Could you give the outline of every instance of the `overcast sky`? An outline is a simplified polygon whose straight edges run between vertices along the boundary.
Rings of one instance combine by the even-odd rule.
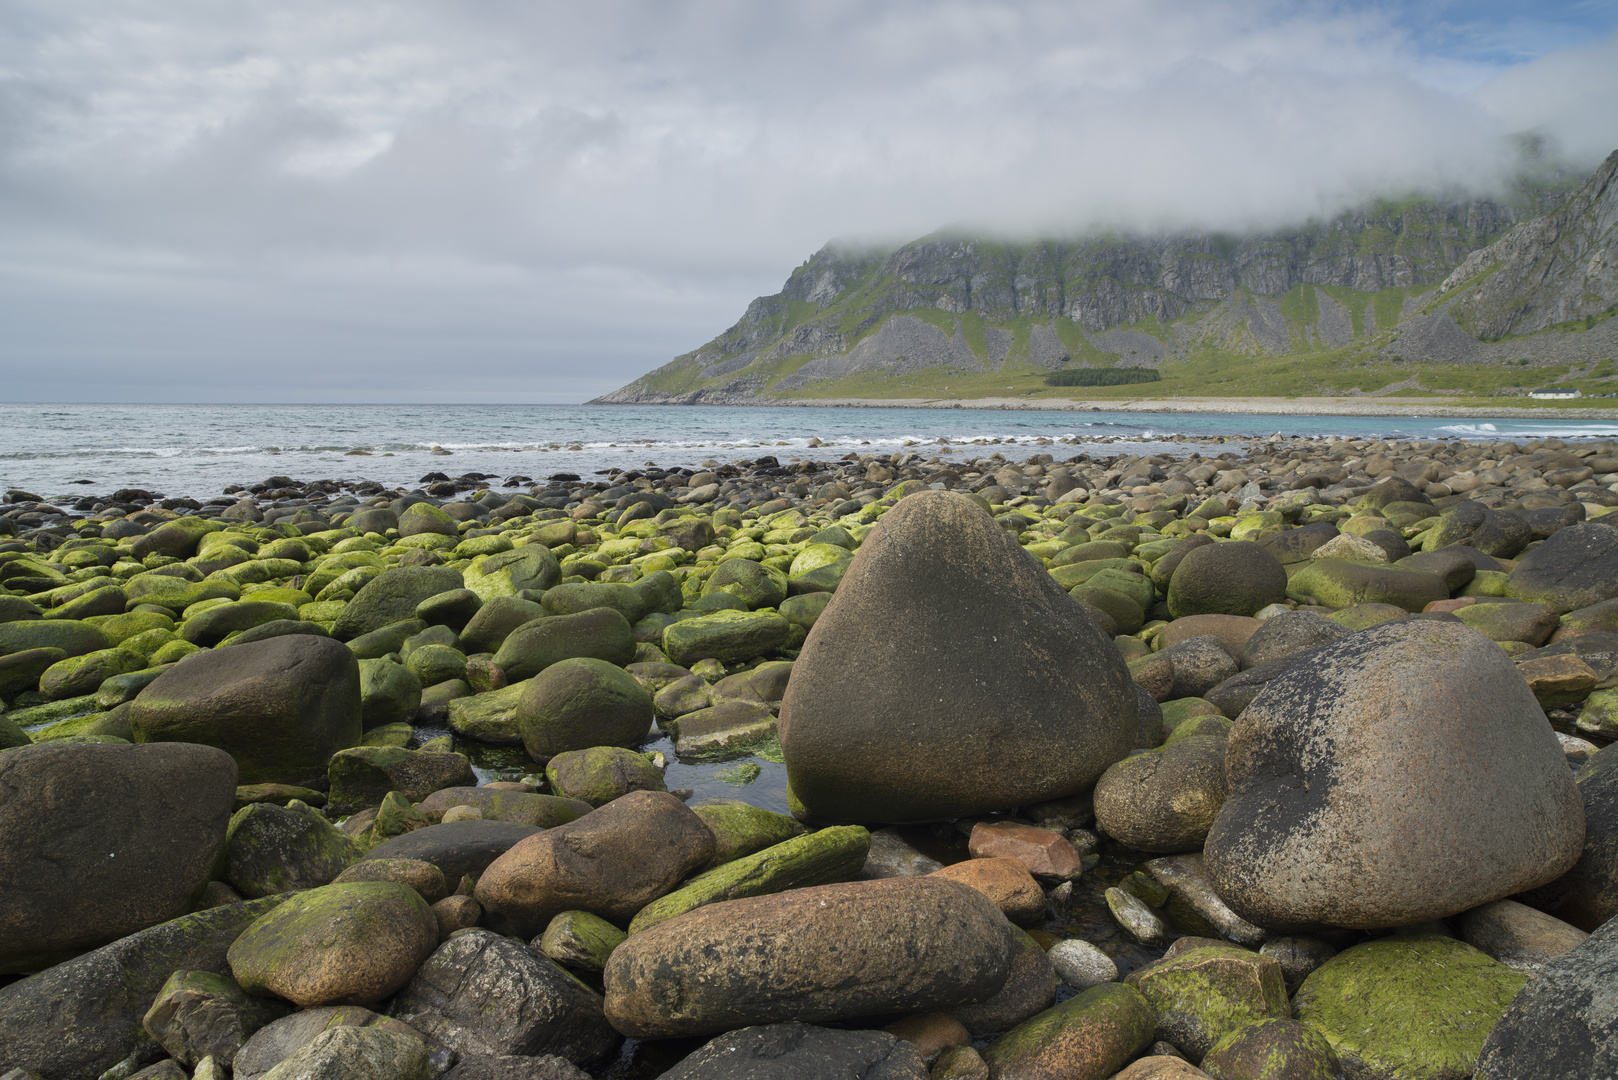
[[[1512,133],[1535,130],[1582,169],[1618,146],[1618,0],[1374,4],[1166,0],[1046,3],[859,0],[550,3],[533,0],[237,0],[0,0],[0,399],[73,401],[579,401],[616,387],[716,335],[832,236],[907,240],[954,222],[1007,231],[1191,225],[1238,229],[1296,222],[1373,194],[1499,183]]]

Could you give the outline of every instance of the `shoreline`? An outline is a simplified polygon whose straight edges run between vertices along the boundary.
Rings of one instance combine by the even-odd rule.
[[[732,401],[706,399],[696,402],[605,401],[598,399],[582,403],[586,405],[680,406],[691,405],[742,407],[961,409],[1012,411],[1063,411],[1231,415],[1497,418],[1506,419],[1533,419],[1551,417],[1562,419],[1618,420],[1618,407],[1578,408],[1567,406],[1485,408],[1442,404],[1442,399],[1408,400],[1399,403],[1341,398],[1273,398],[1255,397],[1105,400],[1033,399],[993,397],[968,399],[928,398],[899,398],[889,399],[847,398]]]

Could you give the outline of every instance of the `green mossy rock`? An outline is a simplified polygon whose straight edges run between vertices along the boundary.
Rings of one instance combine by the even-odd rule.
[[[0,656],[40,649],[59,649],[70,658],[110,648],[112,644],[107,634],[99,627],[79,620],[48,620],[43,619],[0,623]]]
[[[380,659],[400,652],[408,640],[426,628],[420,620],[411,619],[390,624],[350,640],[346,643],[352,654],[359,660]]]
[[[433,595],[464,587],[461,571],[449,567],[402,566],[383,571],[359,590],[333,626],[332,633],[337,639],[347,641],[413,617],[416,606]]]
[[[599,916],[583,911],[564,911],[553,918],[536,945],[545,955],[557,963],[574,969],[598,973],[603,971],[612,952],[627,939],[628,935]]]
[[[701,659],[715,659],[725,663],[733,663],[765,654],[781,646],[791,633],[791,624],[778,613],[767,611],[747,612],[722,611],[674,623],[664,631],[662,648],[672,663],[687,667]]]
[[[136,560],[143,560],[150,555],[160,555],[172,558],[185,559],[195,554],[202,538],[209,533],[220,531],[223,526],[215,521],[193,517],[182,517],[158,526],[144,535],[135,538],[131,546],[131,553]]]
[[[447,725],[457,735],[482,742],[500,745],[514,745],[523,742],[517,712],[519,702],[529,683],[522,681],[494,690],[452,700],[447,707]]]
[[[596,808],[631,791],[667,791],[662,774],[643,754],[619,746],[598,746],[582,750],[565,752],[552,758],[545,768],[546,783],[555,795],[580,800]]]
[[[1069,1077],[1102,1080],[1113,1075],[1151,1043],[1157,1025],[1154,1007],[1135,988],[1115,982],[1092,987],[1030,1018],[989,1045],[982,1053],[993,1077],[1065,1078]]]
[[[329,823],[320,813],[298,800],[290,800],[285,807],[269,802],[255,802],[233,813],[214,872],[214,878],[225,881],[248,899],[326,885],[364,853],[358,843]]]
[[[716,837],[715,856],[709,868],[717,867],[734,860],[805,834],[806,828],[792,817],[767,810],[741,801],[715,800],[692,809],[709,827]]]
[[[1429,603],[1450,598],[1444,579],[1435,574],[1397,569],[1381,564],[1360,563],[1336,559],[1319,559],[1303,565],[1287,584],[1288,591],[1314,599],[1329,607],[1338,609],[1365,604],[1390,604],[1409,612],[1421,612]]]
[[[807,630],[811,629],[832,598],[831,591],[813,591],[791,596],[780,605],[778,613],[791,624]]]
[[[1403,617],[1411,613],[1405,609],[1393,604],[1375,602],[1358,604],[1331,612],[1326,616],[1354,631],[1362,630]]]
[[[46,614],[46,618],[61,619],[85,619],[96,616],[115,615],[124,612],[128,599],[124,589],[117,585],[107,585],[89,591],[76,598],[54,608]]]
[[[168,669],[168,665],[143,668],[109,677],[98,686],[96,693],[96,702],[99,709],[111,709],[132,700],[147,686]]]
[[[141,657],[114,647],[57,661],[39,677],[39,690],[47,699],[60,700],[95,693],[104,681],[112,677],[140,669],[145,664]]]
[[[405,665],[383,658],[358,660],[360,680],[362,713],[362,727],[369,729],[406,720],[414,716],[421,702],[422,683]]]
[[[459,631],[476,615],[483,605],[483,599],[470,589],[461,588],[434,595],[420,602],[415,610],[415,617],[429,625],[444,625]]]
[[[717,902],[857,879],[870,851],[870,833],[861,826],[835,826],[785,841],[768,849],[733,860],[693,878],[680,888],[656,900],[641,910],[628,925],[631,936],[702,906]]]
[[[60,721],[32,733],[32,740],[36,743],[83,739],[111,739],[133,743],[127,708],[116,708],[105,712],[97,712]]]
[[[405,660],[406,667],[418,680],[423,687],[431,686],[448,681],[464,679],[466,674],[466,657],[464,653],[447,645],[431,644],[413,650]]]
[[[175,638],[159,646],[147,660],[152,666],[169,666],[191,655],[206,651],[200,647],[181,639]]]
[[[101,629],[113,645],[119,645],[157,629],[172,631],[176,627],[173,619],[156,611],[138,610],[119,614],[98,616],[85,620]]]
[[[556,558],[547,547],[537,544],[529,544],[512,550],[475,558],[463,572],[465,588],[486,602],[500,596],[515,596],[524,591],[541,593],[555,586],[561,577],[561,570]]]
[[[462,645],[468,654],[480,652],[495,652],[512,632],[528,623],[547,617],[549,613],[540,603],[519,597],[499,597],[482,604],[479,609],[467,622],[459,634]]]
[[[130,579],[124,587],[128,597],[127,611],[143,604],[155,605],[179,613],[196,603],[211,599],[238,600],[241,594],[240,586],[233,582],[216,579],[195,582],[161,573],[145,573]]]
[[[632,624],[639,621],[646,613],[644,599],[631,584],[601,582],[584,582],[557,585],[544,593],[542,604],[550,615],[570,615],[598,608],[609,608],[616,611]]]
[[[1294,997],[1297,1019],[1319,1031],[1331,1045],[1350,1075],[1418,1080],[1461,1080],[1472,1075],[1485,1038],[1528,978],[1468,945],[1448,937],[1397,935],[1355,946],[1337,955],[1308,976]]]
[[[509,682],[530,679],[558,663],[572,659],[586,658],[620,666],[633,662],[636,649],[631,623],[613,608],[595,608],[574,614],[551,617],[523,625],[507,637],[495,654],[494,662]]]
[[[453,558],[470,560],[510,552],[514,546],[509,538],[501,533],[467,538],[458,543],[452,552]]]
[[[1536,647],[1543,645],[1559,626],[1560,613],[1550,605],[1528,602],[1478,603],[1458,610],[1454,614],[1463,622],[1496,642],[1521,641]]]
[[[466,757],[457,753],[426,752],[391,746],[362,746],[341,751],[332,757],[327,774],[330,781],[329,805],[334,813],[347,814],[379,804],[389,791],[398,791],[412,802],[419,802],[440,789],[476,784],[476,777]]]
[[[28,734],[6,717],[5,713],[0,713],[0,751],[30,745],[32,741]]]
[[[653,710],[651,697],[632,676],[614,664],[594,658],[570,658],[552,665],[529,681],[518,703],[517,714],[524,747],[535,761],[545,762],[562,753],[598,746],[630,746],[644,739],[652,727]]]
[[[242,600],[212,608],[186,620],[179,631],[182,638],[195,644],[206,646],[218,645],[227,635],[273,622],[285,620],[298,621],[297,608],[290,604],[256,600]]]
[[[1211,945],[1186,950],[1145,966],[1127,976],[1124,982],[1140,991],[1157,1012],[1157,1036],[1172,1043],[1196,1063],[1220,1040],[1248,1024],[1271,1018],[1291,1019],[1291,1012],[1283,972],[1277,960],[1233,946]]]
[[[386,998],[403,986],[437,946],[437,923],[430,907],[415,890],[396,882],[378,881],[330,885],[296,894],[246,928],[226,953],[233,976],[248,993],[281,996],[304,1008],[335,1003],[369,1004]]]
[[[370,729],[365,732],[360,745],[364,747],[391,747],[406,748],[414,735],[414,727],[408,722],[396,722]]]
[[[1175,618],[1201,614],[1224,614],[1250,616],[1264,607],[1285,600],[1288,586],[1286,570],[1266,548],[1250,541],[1229,541],[1195,548],[1187,553],[1173,571],[1167,595],[1168,608]]]
[[[727,592],[741,600],[751,609],[774,608],[787,597],[787,575],[751,559],[743,558],[729,558],[720,563],[702,586],[703,595],[719,592]]]
[[[1269,1019],[1246,1025],[1220,1039],[1202,1060],[1201,1067],[1213,1080],[1341,1080],[1341,1065],[1330,1045],[1315,1029],[1288,1019]]]
[[[459,537],[458,523],[441,509],[429,503],[413,503],[398,515],[398,531],[401,538],[432,534],[453,538]]]

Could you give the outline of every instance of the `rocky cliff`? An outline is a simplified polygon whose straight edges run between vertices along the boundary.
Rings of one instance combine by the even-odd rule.
[[[888,251],[831,243],[793,271],[780,293],[756,299],[736,324],[710,342],[597,401],[615,403],[763,401],[804,396],[886,396],[904,383],[966,386],[1001,375],[1109,365],[1155,367],[1166,373],[1197,358],[1215,364],[1291,356],[1354,359],[1500,360],[1479,340],[1529,332],[1610,309],[1618,270],[1613,250],[1618,213],[1617,154],[1571,195],[1572,181],[1525,183],[1510,199],[1424,199],[1376,203],[1328,220],[1262,234],[1092,235],[1021,243],[941,232]]]

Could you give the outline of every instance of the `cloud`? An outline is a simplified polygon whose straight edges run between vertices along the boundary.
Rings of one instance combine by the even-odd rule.
[[[905,240],[951,222],[1010,232],[1189,225],[1242,230],[1328,213],[1370,194],[1498,186],[1511,165],[1505,135],[1538,129],[1582,168],[1618,144],[1618,37],[1527,58],[1502,49],[1501,26],[1518,41],[1563,42],[1580,27],[1563,11],[1535,38],[1532,9],[1446,22],[1448,9],[1156,0],[1114,5],[898,0],[767,6],[722,0],[590,4],[371,2],[219,5],[192,0],[105,6],[42,0],[14,4],[0,58],[0,313],[19,330],[0,346],[8,397],[27,386],[93,395],[51,379],[50,365],[66,358],[126,394],[222,397],[264,394],[266,365],[324,396],[508,394],[520,400],[577,400],[620,383],[713,335],[832,235]],[[444,367],[487,372],[498,386],[444,385]]]

